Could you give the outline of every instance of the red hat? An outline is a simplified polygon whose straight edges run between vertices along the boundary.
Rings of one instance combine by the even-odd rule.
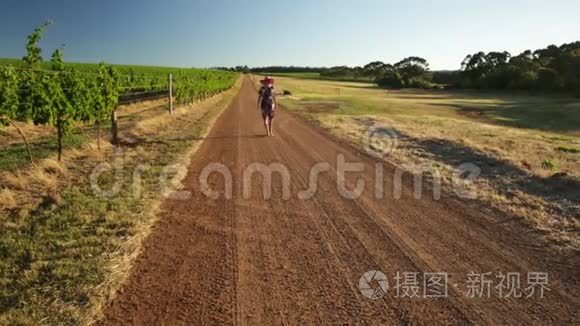
[[[264,84],[272,84],[274,83],[274,79],[268,76],[266,76],[261,82]]]

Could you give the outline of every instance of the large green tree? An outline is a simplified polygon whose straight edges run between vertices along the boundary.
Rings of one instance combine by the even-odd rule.
[[[423,87],[428,83],[427,78],[427,74],[429,70],[429,65],[426,59],[420,57],[412,56],[404,59],[395,64],[394,67],[402,79],[405,87]]]
[[[521,89],[550,91],[563,90],[580,92],[580,42],[573,42],[559,46],[551,45],[533,52],[529,50],[525,51],[518,55],[513,57],[507,52],[480,52],[467,56],[462,63],[461,76],[463,87],[470,88],[508,89]]]

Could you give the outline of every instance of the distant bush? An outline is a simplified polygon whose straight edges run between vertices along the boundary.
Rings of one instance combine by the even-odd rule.
[[[385,75],[381,78],[377,80],[378,87],[387,88],[400,89],[404,87],[404,83],[402,78],[400,74],[399,73],[394,71],[390,71],[390,72],[385,73]]]
[[[460,73],[457,71],[435,71],[431,73],[433,74],[431,79],[433,83],[438,84],[445,85],[453,87],[457,87],[459,86],[461,82]]]
[[[558,74],[555,70],[548,68],[538,68],[538,74],[537,87],[542,90],[550,91],[555,90],[559,87],[558,78]]]
[[[514,72],[514,76],[507,87],[510,89],[525,90],[529,90],[533,89],[537,82],[538,77],[536,72],[530,71],[525,72]]]
[[[404,86],[407,88],[415,88],[428,89],[432,89],[435,87],[434,86],[430,81],[420,78],[412,78],[414,79],[410,79],[407,85]]]

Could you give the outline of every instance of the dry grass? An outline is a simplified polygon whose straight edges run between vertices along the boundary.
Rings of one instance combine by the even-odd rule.
[[[0,192],[0,209],[12,209],[16,207],[16,201],[14,197],[14,194],[8,189],[1,189]]]
[[[35,125],[31,123],[15,122],[21,130],[26,136],[29,141],[33,141],[37,139],[49,136],[53,133],[53,129],[49,127],[40,125]],[[14,144],[19,143],[23,141],[20,134],[17,131],[12,125],[9,125],[4,128],[0,129],[0,148]]]
[[[164,131],[174,123],[175,121],[180,119],[185,116],[191,115],[193,111],[198,111],[203,109],[217,104],[222,98],[224,94],[219,94],[208,99],[208,100],[200,102],[196,102],[190,105],[182,106],[175,109],[172,115],[164,114],[155,115],[141,120],[130,130],[130,134],[137,137],[148,136],[154,136]]]
[[[107,303],[111,302],[116,297],[117,291],[130,275],[131,266],[140,253],[143,242],[149,235],[153,226],[157,220],[156,217],[159,211],[159,207],[160,201],[150,203],[149,212],[138,218],[147,222],[137,225],[134,229],[135,235],[123,242],[111,258],[106,267],[108,272],[105,281],[99,284],[92,289],[93,296],[91,296],[90,309],[80,317],[81,324],[87,325],[91,325],[98,321],[102,316]]]
[[[69,176],[67,165],[75,166],[79,159],[86,159],[98,162],[106,158],[112,147],[109,142],[102,142],[101,146],[102,150],[97,149],[96,141],[87,142],[82,148],[74,148],[68,149],[63,152],[63,159],[60,163],[55,157],[46,158],[36,162],[36,166],[28,166],[24,168],[13,171],[8,171],[0,172],[0,186],[11,190],[15,195],[17,206],[27,208],[34,207],[44,200],[47,196],[55,200],[59,199],[58,193],[61,188],[65,187],[72,181],[80,176]]]
[[[144,111],[154,108],[167,105],[168,99],[158,99],[154,100],[151,100],[124,105],[118,107],[119,118],[129,115],[137,113],[141,113]]]
[[[533,228],[546,234],[550,239],[564,247],[580,248],[578,233],[580,226],[579,214],[580,206],[576,203],[570,201],[570,196],[560,196],[554,191],[555,196],[550,197],[550,185],[541,183],[545,176],[550,177],[554,172],[545,170],[536,162],[537,166],[527,166],[527,171],[518,162],[525,160],[533,163],[533,156],[524,154],[513,147],[511,151],[476,142],[465,135],[469,130],[474,131],[475,127],[457,129],[456,135],[452,132],[440,136],[441,129],[433,125],[429,127],[424,125],[402,124],[389,119],[373,117],[349,118],[326,117],[318,120],[322,125],[336,135],[362,147],[366,146],[364,134],[370,127],[362,121],[377,125],[390,126],[399,131],[399,137],[396,141],[395,149],[384,158],[397,166],[404,166],[408,168],[427,165],[435,167],[442,176],[448,193],[452,193],[452,177],[456,172],[459,164],[474,163],[482,169],[482,176],[469,185],[470,191],[477,194],[477,200],[529,223]],[[543,187],[546,191],[540,193],[536,191],[536,187]],[[465,148],[474,149],[473,153],[465,152]],[[449,153],[457,150],[455,156]],[[534,175],[539,179],[533,180]],[[443,142],[439,146],[436,142]],[[515,171],[512,164],[516,166]]]
[[[30,164],[26,148],[22,138],[12,125],[0,128],[0,171],[7,171],[26,168]],[[26,136],[30,144],[33,157],[37,161],[47,158],[53,157],[56,150],[56,138],[54,129],[46,126],[37,126],[31,123],[15,122]],[[167,99],[162,99],[121,106],[117,109],[121,126],[129,127],[140,119],[162,114],[165,110]],[[66,136],[64,144],[68,157],[74,159],[74,150],[90,144],[84,144],[91,139],[96,140],[96,129],[94,125],[85,125],[81,123],[75,123],[71,134]],[[107,124],[105,124],[101,134],[101,142],[104,146],[108,141],[108,135]]]
[[[66,168],[62,162],[58,162],[57,160],[49,158],[50,159],[45,159],[40,162],[39,166],[44,172],[58,176],[65,176],[67,171]]]
[[[35,183],[39,185],[48,192],[53,193],[57,191],[59,183],[58,177],[41,169],[34,168],[28,173],[31,179],[35,181]]]
[[[152,227],[157,220],[160,202],[169,194],[160,194],[153,199],[149,201],[147,210],[141,212],[138,219],[145,222],[136,225],[133,232],[134,236],[123,242],[117,251],[113,253],[111,259],[105,268],[108,272],[105,281],[93,289],[92,302],[91,307],[82,318],[83,324],[92,324],[102,317],[104,306],[115,298],[116,292],[129,276],[132,264],[139,254],[144,241],[150,233]],[[139,132],[145,130],[149,135],[149,130],[157,130],[156,135],[162,139],[164,138],[187,135],[195,132],[189,129],[193,123],[200,123],[200,130],[196,138],[202,138],[206,136],[214,122],[228,105],[241,86],[242,79],[239,79],[232,88],[205,101],[196,103],[192,106],[184,106],[176,109],[173,116],[165,115],[142,121],[148,128],[136,127],[134,133],[138,136],[145,136]],[[188,150],[173,160],[172,164],[178,164],[184,171],[201,143],[200,140],[187,145]],[[150,153],[143,146],[137,146],[133,151],[134,155],[146,160]],[[180,176],[172,180],[182,182],[186,175],[183,171]],[[160,128],[170,122],[175,122],[173,128]],[[181,123],[175,123],[179,119]]]
[[[178,162],[186,166],[190,155],[199,143],[200,139],[240,86],[239,81],[236,88],[195,106],[178,108],[173,116],[169,116],[163,106],[156,102],[123,108],[120,117],[120,136],[134,138],[135,144],[116,150],[104,138],[98,151],[95,140],[64,151],[63,163],[55,161],[53,156],[37,162],[38,168],[26,167],[18,171],[2,172],[0,176],[0,188],[7,188],[16,204],[16,211],[0,210],[0,231],[0,247],[7,246],[12,248],[0,261],[1,282],[0,293],[0,324],[89,324],[98,319],[104,306],[114,295],[129,273],[131,265],[155,221],[156,211],[162,197],[158,190],[159,173],[164,166]],[[87,178],[98,164],[118,162],[123,163],[123,188],[115,198],[104,200],[94,195]],[[143,163],[151,165],[151,170],[143,175],[141,196],[134,196],[131,190],[132,171]],[[105,172],[99,180],[99,185],[108,190],[114,181],[114,174]],[[26,252],[32,253],[32,260],[22,260]],[[35,232],[31,238],[29,232]]]
[[[30,184],[30,180],[24,177],[22,173],[18,170],[13,173],[11,172],[7,172],[3,174],[3,179],[5,180],[7,188],[8,187],[17,190],[26,190]]]
[[[293,96],[279,98],[284,106],[314,120],[334,134],[362,147],[367,145],[365,135],[376,126],[386,126],[395,130],[398,136],[395,140],[395,149],[385,158],[396,165],[411,167],[426,164],[436,167],[443,176],[449,191],[451,178],[461,163],[473,163],[481,168],[483,174],[470,186],[478,195],[477,201],[515,217],[546,236],[560,247],[576,250],[580,249],[580,157],[573,149],[580,147],[580,138],[574,135],[580,133],[580,125],[573,129],[564,119],[556,120],[550,118],[551,108],[564,106],[570,109],[571,120],[578,112],[578,103],[571,99],[547,98],[487,94],[483,93],[461,94],[441,92],[409,91],[385,91],[373,88],[366,84],[332,82],[277,78],[278,88],[292,90]],[[467,115],[465,108],[484,108],[498,116],[516,114],[509,111],[516,108],[524,114],[526,105],[537,111],[531,114],[553,122],[550,128],[559,129],[554,121],[560,121],[565,132],[544,131],[541,125],[536,126],[534,121],[523,121],[529,128],[515,128],[478,110],[467,110]],[[386,145],[390,147],[391,139],[385,139]],[[327,103],[332,103],[332,109],[318,109],[330,107]]]
[[[542,132],[516,129],[507,127],[484,124],[474,121],[451,119],[444,119],[427,116],[421,117],[401,117],[397,119],[390,119],[389,123],[397,129],[418,139],[440,139],[460,144],[486,154],[499,160],[503,160],[539,177],[549,177],[558,172],[564,172],[580,178],[580,167],[577,155],[556,150],[557,147],[566,144],[580,144],[580,140],[569,137],[564,138],[560,135]],[[558,170],[547,170],[542,164],[547,158],[557,162]]]
[[[93,149],[93,147],[96,149],[96,144],[94,147],[91,142],[87,142],[89,143],[86,143],[83,149],[71,148],[73,149],[66,150],[63,154],[63,159],[66,163],[66,161],[71,161],[82,157],[86,155],[87,151],[89,151]]]

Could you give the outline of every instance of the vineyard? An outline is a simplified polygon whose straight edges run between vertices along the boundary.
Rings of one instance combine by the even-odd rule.
[[[26,55],[21,60],[13,59],[0,59],[0,127],[11,125],[17,130],[26,144],[29,158],[33,161],[30,145],[25,135],[14,122],[32,122],[38,125],[47,125],[53,127],[58,144],[58,159],[61,159],[64,137],[71,132],[72,126],[79,124],[96,126],[97,140],[100,140],[101,126],[110,119],[114,132],[116,121],[116,111],[119,104],[140,100],[171,96],[171,103],[186,104],[198,100],[202,100],[231,87],[237,78],[237,74],[223,71],[197,69],[108,65],[104,63],[92,64],[64,63],[63,58],[63,49],[58,49],[53,52],[49,61],[43,61],[42,50],[38,45],[49,23],[45,23],[37,28],[27,38]],[[116,143],[116,135],[113,131],[112,142]]]

